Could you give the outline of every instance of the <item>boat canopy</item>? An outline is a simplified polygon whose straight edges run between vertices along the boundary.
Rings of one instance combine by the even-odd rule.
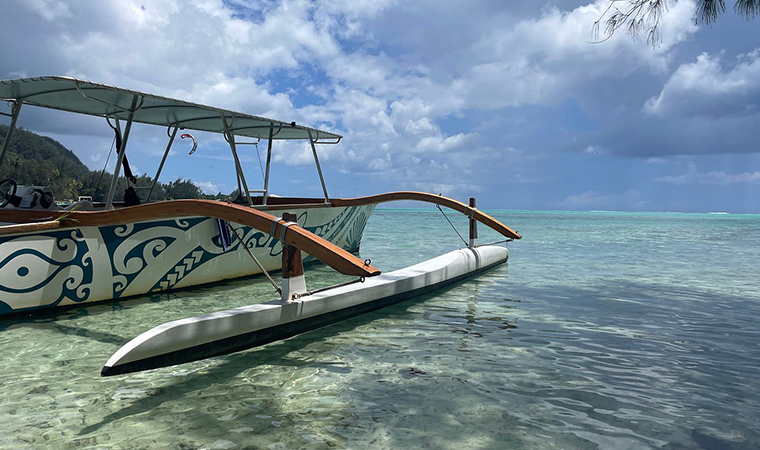
[[[271,138],[275,140],[326,140],[338,142],[343,136],[299,125],[294,122],[285,122],[160,96],[62,76],[47,76],[0,81],[0,100],[8,101],[83,114],[127,120],[132,112],[134,122],[175,127],[186,129],[219,133],[225,133],[225,120],[227,129],[235,135],[269,140],[271,127]]]

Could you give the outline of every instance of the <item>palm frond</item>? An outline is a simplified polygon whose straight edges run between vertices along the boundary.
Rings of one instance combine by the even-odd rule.
[[[736,13],[740,15],[746,19],[750,19],[760,15],[760,0],[737,0],[734,7]]]
[[[716,21],[718,16],[726,11],[726,8],[724,0],[699,0],[695,8],[696,23],[702,22],[708,25]]]

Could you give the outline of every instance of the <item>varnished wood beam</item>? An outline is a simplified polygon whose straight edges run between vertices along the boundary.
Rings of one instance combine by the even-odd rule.
[[[408,200],[425,202],[444,206],[460,212],[480,222],[508,238],[515,239],[521,239],[521,235],[516,232],[492,217],[482,212],[463,203],[443,196],[420,192],[408,191],[400,191],[364,197],[345,199],[331,199],[331,204],[334,206],[346,207],[344,206],[357,206],[395,201]]]
[[[24,220],[45,220],[49,222],[59,216],[66,214],[59,228],[83,226],[106,226],[169,218],[196,216],[203,216],[221,219],[247,226],[269,234],[272,229],[272,223],[275,221],[274,236],[280,238],[283,226],[287,222],[267,213],[244,206],[209,200],[172,200],[103,211],[76,211],[72,212],[52,211],[23,211]],[[379,270],[369,265],[365,265],[363,261],[340,247],[296,225],[291,225],[285,232],[283,241],[313,256],[342,274],[369,277],[381,274]],[[0,222],[18,222],[20,210],[0,210]],[[14,226],[11,233],[38,231],[40,223],[29,223]],[[9,233],[0,228],[0,235]]]

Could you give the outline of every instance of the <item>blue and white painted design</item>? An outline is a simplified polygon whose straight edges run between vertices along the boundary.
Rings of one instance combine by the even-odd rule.
[[[0,313],[9,312],[11,304],[28,303],[28,299],[38,293],[44,293],[50,306],[58,305],[64,298],[77,302],[85,301],[89,298],[93,281],[93,262],[91,253],[80,230],[67,230],[42,234],[42,245],[38,245],[41,240],[39,236],[28,236],[4,239],[1,243],[4,257],[0,262],[0,294],[4,300],[0,304]]]
[[[216,220],[204,217],[191,217],[102,227],[87,227],[0,238],[0,305],[0,314],[32,309],[45,308],[152,293],[254,274],[260,272],[245,251],[240,251],[241,244],[251,249],[267,270],[279,269],[282,249],[279,240],[266,233],[233,223],[243,242],[233,234],[231,246],[224,252]],[[373,206],[341,208],[317,208],[294,211],[301,226],[345,249],[352,251],[358,250],[362,234]]]

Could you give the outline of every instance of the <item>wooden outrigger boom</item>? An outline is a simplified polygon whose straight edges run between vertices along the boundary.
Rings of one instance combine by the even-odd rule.
[[[490,216],[478,210],[463,203],[440,195],[436,195],[422,192],[408,191],[398,191],[370,196],[347,199],[332,199],[331,202],[334,206],[357,206],[371,204],[376,204],[393,201],[401,201],[405,200],[418,201],[440,205],[453,209],[466,215],[469,217],[478,221],[498,232],[505,237],[512,239],[521,239],[521,235]]]
[[[221,219],[247,226],[263,232],[268,233],[284,242],[308,253],[342,274],[369,277],[379,275],[380,271],[343,249],[293,223],[245,206],[209,200],[172,200],[121,208],[116,210],[71,212],[65,213],[58,226],[53,227],[53,220],[44,222],[51,228],[59,228],[83,226],[102,226],[124,224],[157,219],[196,216],[203,216]],[[15,233],[35,231],[39,229],[39,223],[0,227],[0,236],[5,232]],[[50,211],[28,211],[26,217],[30,219],[42,219],[50,217]],[[6,220],[4,211],[0,209],[0,221]]]

